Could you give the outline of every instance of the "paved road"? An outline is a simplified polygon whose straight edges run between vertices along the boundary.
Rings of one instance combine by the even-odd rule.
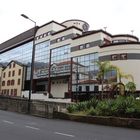
[[[81,123],[73,122],[69,121],[57,120],[41,118],[26,115],[10,112],[4,111],[0,111],[0,140],[140,140],[140,130],[128,129],[124,128],[112,127],[97,125]]]

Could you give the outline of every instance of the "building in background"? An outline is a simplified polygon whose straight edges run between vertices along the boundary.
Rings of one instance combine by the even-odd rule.
[[[4,67],[1,63],[0,65],[0,93],[1,95],[1,91],[2,81],[2,71]]]
[[[2,65],[6,65],[12,61],[12,60],[16,60],[21,63],[27,66],[26,72],[24,80],[24,85],[22,90],[29,90],[30,80],[31,62],[33,42],[35,38],[35,52],[33,80],[33,86],[32,93],[42,93],[46,92],[51,93],[53,97],[60,98],[70,97],[72,92],[85,92],[90,93],[95,92],[100,90],[99,85],[96,79],[98,71],[98,66],[96,65],[96,61],[111,61],[111,63],[121,68],[124,73],[133,74],[135,82],[137,86],[137,90],[140,90],[139,70],[140,68],[140,43],[137,37],[127,34],[113,35],[103,30],[89,30],[89,25],[87,22],[80,20],[68,20],[60,24],[60,23],[54,21],[49,22],[39,27],[36,27],[36,34],[34,38],[33,28],[1,44],[0,45],[0,58]],[[113,70],[109,75],[109,77],[116,77],[116,74]]]
[[[1,93],[2,95],[13,96],[17,96],[21,97],[22,94],[21,94],[24,87],[25,82],[26,66],[16,61],[14,61],[12,60],[6,67],[2,69],[1,80]]]

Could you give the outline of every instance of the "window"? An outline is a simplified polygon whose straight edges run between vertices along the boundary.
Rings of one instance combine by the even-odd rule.
[[[10,86],[10,80],[7,81],[7,86]]]
[[[81,92],[82,90],[82,86],[79,86],[79,90],[77,91]]]
[[[9,70],[11,67],[11,63],[9,66]]]
[[[89,48],[90,46],[90,44],[88,43],[84,45],[86,46],[84,47]]]
[[[16,81],[12,80],[11,81],[11,85],[14,85],[14,82]]]
[[[6,73],[4,71],[3,76],[4,79],[6,77]]]
[[[8,76],[9,78],[11,75],[11,71],[9,71]]]
[[[39,36],[38,36],[34,39],[38,40],[39,38]]]
[[[85,48],[83,47],[85,46],[81,45],[79,46],[80,50],[83,49]]]
[[[4,93],[6,96],[6,89],[4,89]]]
[[[52,33],[50,32],[46,33],[49,35]]]
[[[13,68],[14,68],[16,64],[14,62],[13,64]]]
[[[99,91],[99,86],[95,85],[94,87],[94,91]]]
[[[60,38],[59,39],[58,37],[57,42],[60,42]]]
[[[39,35],[40,40],[43,36],[44,35]]]
[[[17,96],[17,89],[14,89],[14,96]]]
[[[66,39],[65,38],[64,35],[61,39],[62,41]]]
[[[15,71],[12,71],[12,76],[15,76]]]
[[[5,86],[5,81],[2,81],[2,86]]]
[[[13,89],[11,89],[11,96],[13,96]]]
[[[18,79],[18,83],[16,84],[20,85],[20,79]]]
[[[21,75],[21,69],[19,69],[18,74],[19,75]]]
[[[90,91],[90,86],[86,86],[85,88],[87,93],[88,92]]]
[[[9,95],[9,89],[7,89],[7,95]]]
[[[47,35],[47,33],[45,33],[44,32],[43,37],[46,37]]]

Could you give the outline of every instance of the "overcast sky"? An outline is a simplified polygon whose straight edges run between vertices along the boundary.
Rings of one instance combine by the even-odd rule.
[[[107,31],[112,34],[132,34],[131,30],[134,30],[133,34],[140,38],[140,0],[3,0],[0,4],[0,43],[1,43],[27,30],[33,27],[34,25],[33,23],[26,19],[25,19],[19,15],[21,14],[25,14],[32,19],[36,21],[39,26],[44,24],[52,20],[54,20],[60,23],[66,20],[73,19],[79,19],[84,20],[89,23],[90,27],[90,30],[103,29],[107,26]]]

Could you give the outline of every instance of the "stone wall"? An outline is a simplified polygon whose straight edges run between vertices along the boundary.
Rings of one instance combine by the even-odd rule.
[[[53,112],[56,111],[64,111],[66,108],[70,103],[55,102],[51,101],[44,101],[32,100],[31,103],[31,109],[30,114],[33,115],[42,117],[51,118],[53,117]],[[2,110],[6,110],[15,112],[24,113],[28,113],[28,100],[26,99],[17,98],[7,97],[0,97],[0,109]]]

